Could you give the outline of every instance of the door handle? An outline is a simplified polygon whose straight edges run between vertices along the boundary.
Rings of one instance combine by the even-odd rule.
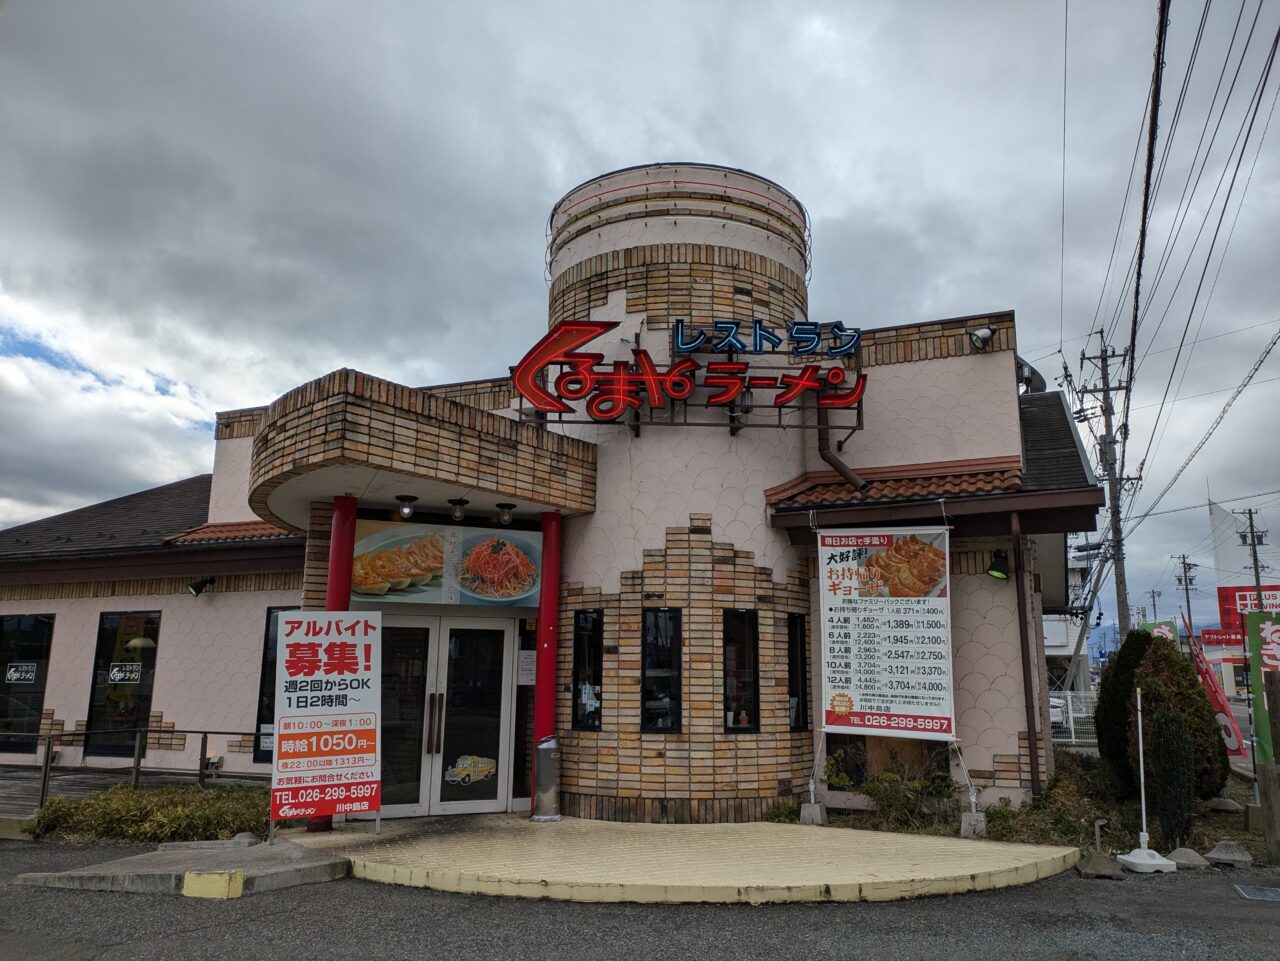
[[[437,713],[435,728],[435,733],[436,741],[434,747],[433,753],[441,753],[442,749],[443,731],[444,722],[443,717],[443,711],[445,704],[445,695],[442,691],[438,697],[436,705]]]
[[[426,754],[434,753],[433,748],[433,742],[435,726],[435,711],[436,693],[429,693],[427,709]]]

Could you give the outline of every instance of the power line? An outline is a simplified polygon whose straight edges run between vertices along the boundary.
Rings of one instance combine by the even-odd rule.
[[[1058,349],[1060,353],[1063,345],[1065,286],[1065,231],[1066,209],[1065,204],[1066,182],[1067,97],[1068,50],[1069,38],[1069,10],[1070,0],[1064,0],[1063,35],[1062,121],[1060,243],[1060,285],[1059,308],[1059,340]]]
[[[1183,331],[1161,402],[1161,409],[1167,400],[1172,383],[1203,286],[1229,202],[1244,158],[1245,148],[1250,138],[1262,101],[1261,95],[1268,81],[1280,39],[1280,28],[1278,28],[1268,54],[1255,96],[1252,102],[1253,108],[1250,114],[1241,147],[1215,228]],[[1139,474],[1148,457],[1155,438],[1154,428],[1139,468]],[[1158,411],[1156,421],[1157,426],[1161,417]]]
[[[1214,390],[1175,398],[1175,403],[1182,400],[1196,399],[1218,394],[1235,389],[1231,386]],[[1249,386],[1258,386],[1280,380],[1280,376],[1259,380]],[[1156,402],[1132,408],[1134,412],[1159,406]]]
[[[1160,0],[1151,95],[1141,214],[1135,266],[1132,319],[1127,356],[1127,385],[1132,388],[1139,318],[1142,273],[1150,216],[1150,208],[1164,64],[1164,53],[1167,35],[1169,0]],[[1127,440],[1129,413],[1132,390],[1125,391],[1120,425]],[[1124,477],[1127,442],[1121,442],[1119,477]]]
[[[1125,534],[1130,536],[1146,518],[1151,516],[1154,508],[1175,484],[1187,467],[1204,446],[1225,417],[1234,402],[1248,385],[1262,364],[1280,339],[1279,329],[1264,349],[1239,386],[1223,407],[1202,438],[1192,450],[1167,484],[1144,513],[1135,520]],[[1280,41],[1280,31],[1276,37]]]

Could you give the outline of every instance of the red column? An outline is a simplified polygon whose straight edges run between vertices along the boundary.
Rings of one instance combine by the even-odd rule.
[[[542,563],[536,639],[536,669],[534,699],[533,737],[535,745],[539,739],[556,734],[556,689],[562,518],[558,512],[543,512],[541,516],[542,548]]]
[[[334,496],[327,578],[325,611],[349,611],[352,570],[355,540],[356,498],[349,496]],[[307,827],[308,832],[322,832],[332,830],[332,816],[308,818]]]
[[[356,507],[356,498],[349,496],[334,496],[333,507],[325,611],[349,611],[353,557],[355,541]]]

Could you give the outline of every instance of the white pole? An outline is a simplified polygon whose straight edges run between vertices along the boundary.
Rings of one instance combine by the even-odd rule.
[[[1137,729],[1139,756],[1140,795],[1142,830],[1140,836],[1140,847],[1146,850],[1149,837],[1147,825],[1147,814],[1145,800],[1145,769],[1142,718],[1141,689],[1136,688],[1137,718],[1138,727]]]

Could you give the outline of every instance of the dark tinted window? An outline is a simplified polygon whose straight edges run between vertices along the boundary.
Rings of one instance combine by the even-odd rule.
[[[39,742],[37,737],[18,736],[39,734],[48,670],[48,665],[55,616],[48,615],[20,615],[0,617],[0,669],[4,672],[0,689],[0,752],[35,753]]]
[[[759,731],[759,718],[758,623],[757,612],[753,610],[724,610],[723,615],[723,666],[725,731],[740,733],[752,733]]]
[[[641,731],[668,733],[681,731],[681,613],[679,609],[659,608],[648,608],[643,611],[641,674],[642,718]]]
[[[131,756],[134,749],[136,729],[148,727],[160,628],[160,612],[105,613],[101,615],[94,661],[91,700],[88,717],[84,751],[85,756]]]
[[[603,646],[603,612],[599,610],[581,610],[574,613],[573,679],[573,706],[572,725],[575,730],[599,730],[601,726],[602,662]]]
[[[806,634],[806,619],[803,614],[791,613],[788,617],[788,685],[790,726],[792,730],[807,730],[809,726],[808,705],[808,660]]]

